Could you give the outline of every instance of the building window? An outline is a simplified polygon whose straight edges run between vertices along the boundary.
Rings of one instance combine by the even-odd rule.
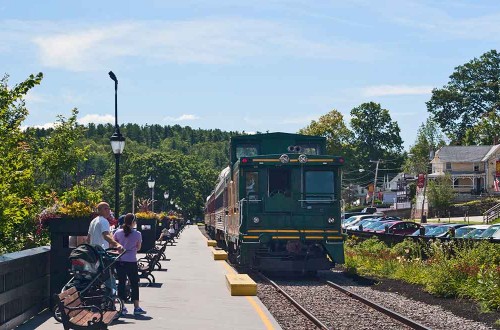
[[[478,165],[475,164],[473,168],[474,172],[479,172],[479,165],[477,164]]]
[[[452,169],[451,163],[449,162],[447,162],[446,165],[446,171],[451,171]]]

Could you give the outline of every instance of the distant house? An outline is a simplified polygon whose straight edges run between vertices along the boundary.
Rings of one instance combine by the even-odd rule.
[[[427,176],[431,179],[450,173],[453,185],[456,192],[461,193],[479,194],[483,192],[494,192],[498,190],[498,186],[495,187],[495,181],[500,175],[500,145],[494,145],[492,146],[445,146],[438,150],[431,162],[432,166],[432,173]]]

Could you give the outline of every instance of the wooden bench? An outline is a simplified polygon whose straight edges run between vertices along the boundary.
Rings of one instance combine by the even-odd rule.
[[[102,330],[107,329],[109,324],[116,318],[118,311],[104,311],[100,308],[94,305],[84,305],[79,293],[74,286],[56,296],[59,309],[61,312],[61,319],[65,330],[73,329],[77,330],[84,329],[95,329]]]
[[[159,249],[154,248],[146,252],[146,256],[137,260],[138,268],[139,278],[144,278],[148,280],[149,284],[155,283],[155,278],[152,273],[156,267],[159,271],[162,267],[160,261],[164,255],[164,252],[166,248],[167,242]]]

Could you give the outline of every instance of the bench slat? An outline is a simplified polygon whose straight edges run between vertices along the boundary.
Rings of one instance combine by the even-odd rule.
[[[72,287],[62,292],[58,295],[59,299],[62,300],[68,296],[77,292],[76,288],[74,287]]]
[[[103,317],[103,323],[107,324],[111,323],[111,322],[114,318],[118,312],[116,311],[106,311],[108,312],[104,312]]]
[[[78,320],[71,319],[70,322],[77,325],[86,326],[88,325],[88,321],[92,320],[94,317],[98,319],[100,318],[100,314],[99,313],[85,312],[83,317],[78,319]]]
[[[96,314],[88,310],[79,310],[79,313],[72,317],[70,315],[70,322],[76,324],[80,324],[80,321],[88,316],[88,314]],[[97,315],[100,315],[98,312]]]

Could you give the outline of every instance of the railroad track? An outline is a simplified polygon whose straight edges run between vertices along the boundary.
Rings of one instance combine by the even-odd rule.
[[[365,305],[385,315],[394,321],[395,324],[404,324],[407,328],[414,329],[428,330],[431,329],[418,323],[396,312],[390,310],[374,302],[362,297],[343,287],[330,281],[320,279],[316,282],[324,287],[324,289],[320,291],[327,291],[327,287],[329,287],[341,292],[345,295],[360,302]],[[325,311],[313,311],[306,308],[296,299],[281,286],[261,273],[258,272],[254,274],[270,284],[294,306],[300,312],[320,329],[328,329],[337,328],[339,325],[333,326],[331,320],[327,320],[325,316]],[[327,308],[332,307],[327,304],[322,307]],[[376,317],[372,317],[371,319],[376,319]],[[317,312],[317,316],[313,315]],[[357,325],[357,323],[352,325]]]

